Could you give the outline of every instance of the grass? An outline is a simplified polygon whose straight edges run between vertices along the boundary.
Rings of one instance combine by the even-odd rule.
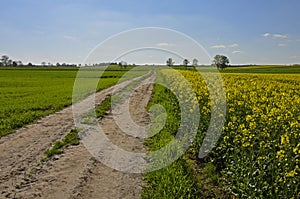
[[[156,171],[150,172],[146,174],[144,179],[147,185],[143,189],[142,198],[146,199],[151,198],[198,198],[199,191],[193,170],[192,165],[188,162],[182,157],[177,160],[170,165],[162,169]],[[163,147],[167,144],[173,139],[176,132],[178,128],[178,123],[174,121],[178,121],[178,115],[173,112],[177,108],[178,104],[175,100],[173,102],[174,96],[170,96],[172,92],[168,92],[163,86],[157,84],[154,87],[152,98],[149,104],[149,107],[154,104],[160,104],[166,108],[167,116],[167,120],[165,126],[160,133],[147,140],[145,144],[151,152],[159,149]]]
[[[45,151],[46,158],[50,158],[54,156],[55,155],[61,154],[64,152],[63,149],[69,146],[74,145],[79,145],[80,138],[78,134],[79,132],[79,130],[77,129],[72,129],[65,137],[62,141],[58,141],[54,142],[53,146],[49,149]],[[42,159],[45,160],[45,158]]]
[[[102,101],[100,105],[97,106],[95,110],[96,112],[96,116],[97,118],[101,118],[105,116],[106,112],[111,108],[111,98],[113,97],[109,96],[107,97]]]
[[[72,104],[72,96],[74,83],[78,69],[76,68],[8,68],[0,67],[0,138],[6,135],[14,132],[14,130],[34,122],[38,119],[62,109]],[[101,72],[102,68],[85,69],[84,76],[86,84],[82,85],[82,91],[89,87],[96,82],[98,84],[96,90],[98,91],[109,87],[117,83],[120,79],[128,70],[120,69],[115,66],[111,66],[103,73],[101,77],[94,71],[97,70]],[[145,73],[142,71],[135,71],[126,78],[130,78]],[[78,100],[84,98],[88,93],[81,93],[77,96]]]

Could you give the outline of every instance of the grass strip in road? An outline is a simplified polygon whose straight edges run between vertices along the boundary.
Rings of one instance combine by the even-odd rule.
[[[144,180],[147,185],[143,187],[142,198],[146,199],[151,198],[155,199],[158,198],[198,198],[199,194],[199,191],[196,179],[194,177],[192,164],[186,161],[184,157],[181,157],[170,165],[162,169],[156,171],[150,172],[145,175]],[[150,151],[155,151],[163,147],[169,143],[174,137],[174,133],[176,133],[178,128],[178,123],[180,119],[177,114],[174,114],[174,110],[177,110],[178,106],[178,102],[174,101],[175,96],[169,96],[173,94],[167,91],[163,86],[157,84],[154,86],[152,98],[149,104],[149,108],[150,107],[155,104],[159,104],[166,108],[167,116],[167,120],[165,125],[161,132],[146,141],[145,144]]]
[[[46,158],[43,158],[43,160],[45,160],[54,156],[55,155],[61,154],[64,152],[63,149],[69,146],[79,145],[79,141],[80,139],[79,134],[78,136],[79,130],[75,128],[68,133],[62,141],[58,141],[54,142],[53,146],[49,149],[45,151]]]
[[[97,106],[95,110],[96,114],[96,116],[97,118],[101,118],[105,116],[106,112],[111,109],[111,98],[112,98],[110,95],[108,96]]]

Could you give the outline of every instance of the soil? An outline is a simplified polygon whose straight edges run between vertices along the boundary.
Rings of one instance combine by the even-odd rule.
[[[68,107],[56,113],[45,117],[34,123],[18,130],[14,133],[0,139],[0,198],[51,198],[55,199],[76,198],[93,199],[106,198],[128,198],[132,199],[141,197],[141,190],[143,185],[142,174],[134,174],[121,172],[106,166],[94,158],[84,146],[81,142],[78,146],[72,146],[64,149],[64,153],[44,162],[40,160],[44,155],[45,150],[49,149],[55,141],[60,140],[75,127],[73,118],[72,107]],[[104,129],[107,136],[114,144],[128,151],[137,152],[145,152],[146,148],[143,145],[144,138],[140,138],[128,135],[122,132],[118,127],[111,112],[108,112],[106,116],[99,121],[101,127]],[[129,103],[130,114],[135,123],[141,126],[146,126],[149,121],[149,117],[145,108],[150,98],[153,86],[152,82],[154,74],[150,79],[143,80],[149,83],[139,87],[131,96]],[[113,91],[114,87],[110,87],[95,94],[96,102],[100,103],[108,95]],[[120,83],[124,88],[130,81]]]

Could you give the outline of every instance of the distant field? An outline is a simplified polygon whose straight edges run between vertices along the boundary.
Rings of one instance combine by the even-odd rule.
[[[278,74],[300,74],[300,66],[251,66],[247,67],[231,67],[224,69],[226,70],[220,71],[223,73],[262,73],[267,74],[265,73]]]
[[[220,70],[221,73],[254,73],[273,74],[300,74],[300,66],[287,66],[273,65],[275,66],[270,65],[266,65],[264,66],[246,66],[236,67],[238,66],[233,67],[229,67],[223,70]],[[204,72],[212,71],[212,66],[198,66],[197,69]]]
[[[8,68],[0,68],[0,137],[10,133],[14,130],[32,122],[43,116],[53,113],[71,104],[74,81],[77,74],[78,68]],[[127,70],[122,70],[117,66],[113,66],[103,73],[98,84],[97,90],[104,89],[117,83]],[[100,78],[95,71],[89,70],[91,69],[96,70],[96,68],[87,68],[84,74],[87,83],[91,83],[96,81]],[[138,75],[138,73],[133,73],[133,75]],[[89,85],[83,85],[84,88]]]

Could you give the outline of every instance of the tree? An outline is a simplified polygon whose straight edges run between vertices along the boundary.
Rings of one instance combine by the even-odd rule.
[[[118,64],[121,69],[123,69],[123,66],[121,62],[118,63],[120,64]]]
[[[183,61],[183,65],[186,67],[187,67],[189,63],[188,59],[184,59]]]
[[[9,57],[7,55],[3,55],[1,58],[1,62],[3,66],[8,66],[9,64]]]
[[[19,66],[23,66],[23,65],[22,61],[17,61],[17,65]]]
[[[122,70],[124,66],[125,70],[127,67],[127,62],[123,61],[119,62],[119,65]]]
[[[171,67],[171,65],[172,67],[174,63],[172,59],[173,58],[168,58],[168,60],[166,62],[167,66]]]
[[[13,64],[13,60],[9,59],[7,62],[7,66],[12,66]]]
[[[215,66],[219,69],[223,69],[227,67],[229,63],[229,60],[226,56],[222,55],[216,55],[214,58],[213,62]]]
[[[13,61],[12,64],[13,67],[17,67],[18,65],[17,61]]]
[[[46,66],[46,62],[42,61],[44,62],[41,62],[41,66]]]
[[[197,66],[198,65],[198,61],[195,57],[193,60],[193,66]]]

